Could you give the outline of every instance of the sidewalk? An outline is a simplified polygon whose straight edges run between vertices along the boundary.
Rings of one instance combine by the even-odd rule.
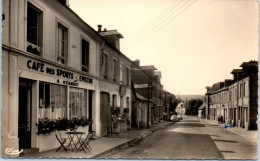
[[[165,121],[164,122],[153,125],[148,129],[134,129],[117,134],[107,137],[102,137],[90,142],[90,146],[92,147],[92,151],[86,153],[83,151],[78,152],[74,152],[69,150],[67,152],[62,149],[56,153],[56,149],[54,149],[42,152],[34,152],[26,154],[20,157],[27,158],[96,158],[101,157],[101,156],[115,151],[121,148],[124,148],[135,144],[140,141],[144,138],[148,136],[153,132],[157,130],[162,129],[171,124],[173,124],[173,122],[169,122]]]
[[[256,142],[254,141],[258,140],[258,130],[252,130],[248,131],[244,129],[237,127],[231,127],[233,128],[228,127],[227,130],[232,132],[236,134],[244,137],[253,142]],[[225,124],[219,124],[215,121],[211,120],[201,119],[199,119],[204,121],[212,124],[216,124],[224,128]]]

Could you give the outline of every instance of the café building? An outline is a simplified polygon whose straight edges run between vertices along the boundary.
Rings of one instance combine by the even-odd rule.
[[[89,118],[93,120],[93,124],[82,129],[86,133],[90,130],[94,130],[100,137],[100,92],[98,88],[97,74],[99,45],[105,41],[89,26],[74,13],[71,9],[66,6],[66,0],[62,3],[57,0],[35,1],[37,0],[3,0],[3,9],[2,62],[2,95],[1,118],[1,132],[2,156],[9,156],[5,153],[6,148],[13,148],[14,150],[35,148],[44,151],[58,147],[54,132],[45,135],[41,134],[37,134],[38,130],[37,125],[40,119],[56,120],[65,118],[69,119],[83,117]]]

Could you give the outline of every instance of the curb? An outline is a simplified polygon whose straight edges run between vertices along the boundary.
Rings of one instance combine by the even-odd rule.
[[[174,124],[175,123],[170,123],[162,127],[153,129],[147,129],[147,131],[142,134],[141,135],[130,140],[119,145],[105,151],[95,155],[94,155],[89,158],[99,158],[103,156],[104,155],[118,151],[118,150],[133,146],[138,143],[142,141],[145,138],[149,136],[156,131],[159,130],[163,129],[170,125]],[[104,157],[104,159],[106,158],[108,157]]]
[[[226,129],[226,130],[235,134],[243,137],[247,139],[249,138],[247,136],[233,130],[229,128]],[[207,120],[201,119],[202,120],[205,122],[212,124],[223,126],[225,125],[223,124],[218,124]]]

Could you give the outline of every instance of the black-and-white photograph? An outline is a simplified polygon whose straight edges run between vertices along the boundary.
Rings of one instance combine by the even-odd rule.
[[[259,43],[259,0],[253,0],[60,0],[1,0],[2,7],[1,62],[1,158],[57,158],[140,159],[180,159],[251,160],[258,159],[258,65]]]

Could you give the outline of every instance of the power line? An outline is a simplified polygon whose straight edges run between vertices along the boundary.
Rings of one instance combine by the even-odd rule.
[[[154,34],[158,31],[163,27],[173,20],[175,18],[186,10],[198,0],[195,0],[187,6],[180,12],[176,15],[172,17],[165,23],[159,26],[160,27],[156,29],[158,30],[156,30],[152,33]],[[139,39],[140,43],[135,43],[135,44],[131,46],[129,46],[133,48],[134,47],[139,44],[146,39],[152,35],[152,34],[148,35],[146,36],[148,37],[142,37],[144,38],[140,40]],[[137,40],[136,42],[138,42]]]
[[[173,5],[177,2],[179,1],[180,2],[183,0],[178,1],[180,0],[177,0],[173,3],[159,15],[149,23],[143,27],[138,31],[130,36],[130,39],[135,36],[135,35],[140,33],[141,31],[145,30],[146,27],[150,27],[150,24],[152,24],[156,22],[157,20],[158,19],[166,14],[167,14],[167,13],[169,9],[172,10],[171,8],[174,7],[173,8],[177,7],[176,6],[176,5],[173,7]]]
[[[148,33],[154,29],[152,28],[154,28],[162,23],[166,20],[172,15],[176,13],[175,12],[179,9],[189,1],[190,0],[188,0],[184,3],[181,6],[181,7],[180,7],[175,10],[174,9],[184,1],[182,0],[172,8],[171,9],[171,10],[167,12],[167,13],[163,15],[163,17],[153,24],[149,25],[151,24],[148,24],[149,27],[140,34],[139,34],[135,37],[130,38],[130,43],[131,45],[131,41],[135,41],[141,38],[147,34],[150,34]]]

